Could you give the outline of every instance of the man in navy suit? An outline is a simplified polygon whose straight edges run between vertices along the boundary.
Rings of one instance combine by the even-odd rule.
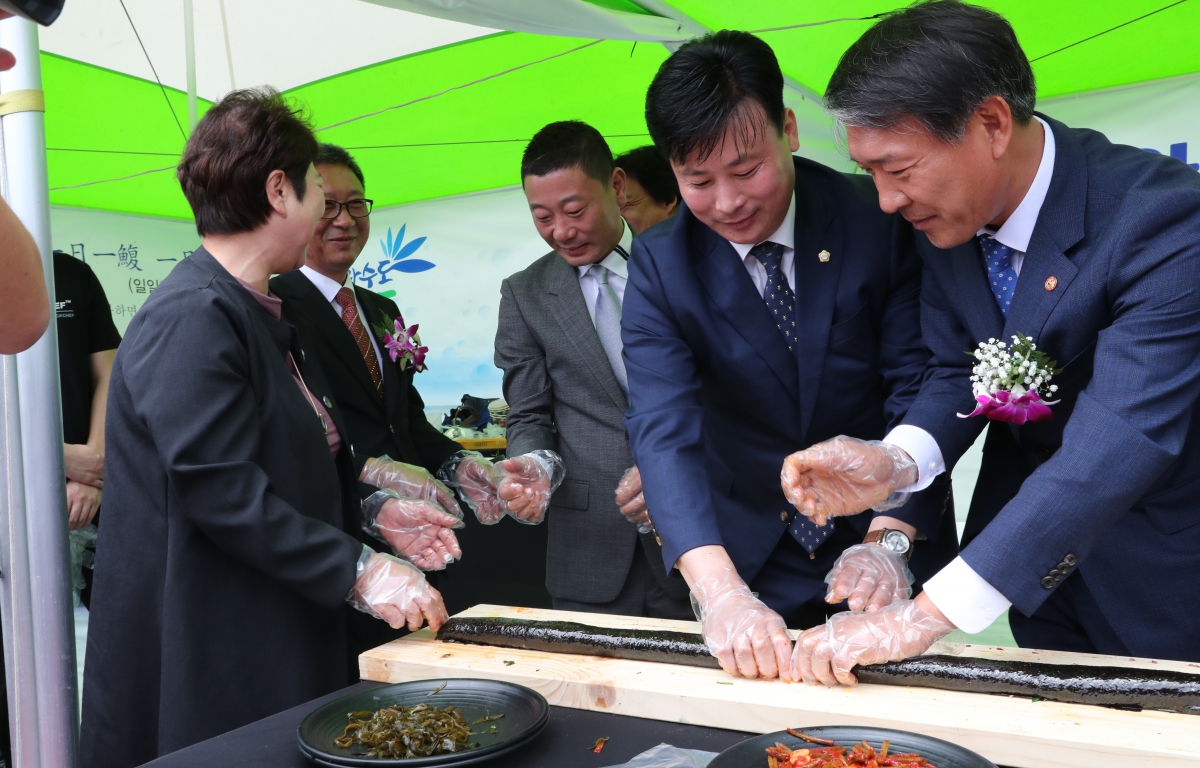
[[[920,271],[910,228],[900,217],[879,212],[869,177],[845,175],[791,154],[798,149],[795,115],[782,105],[783,78],[771,48],[749,33],[725,31],[685,44],[664,63],[647,93],[647,120],[652,138],[674,167],[684,203],[678,216],[645,232],[634,241],[621,325],[631,402],[626,422],[651,518],[662,540],[666,568],[679,567],[703,614],[705,640],[727,671],[749,677],[790,677],[791,644],[784,625],[803,628],[822,623],[845,597],[853,610],[875,610],[910,593],[905,562],[910,554],[917,578],[949,561],[958,550],[945,482],[882,515],[861,515],[824,526],[812,526],[785,501],[779,481],[783,459],[793,451],[842,433],[877,441],[901,418],[917,392],[928,355],[920,340],[919,295]]]
[[[940,0],[892,13],[863,35],[843,57],[826,93],[827,106],[846,127],[851,156],[876,179],[882,209],[901,213],[915,226],[924,266],[921,325],[934,359],[904,423],[926,436],[926,447],[910,446],[912,463],[880,462],[878,448],[843,439],[792,458],[800,509],[815,519],[854,511],[901,487],[917,487],[952,466],[987,425],[989,431],[961,557],[926,583],[924,593],[868,617],[836,618],[797,642],[796,665],[806,681],[852,683],[851,666],[914,655],[955,626],[976,633],[1009,607],[1013,636],[1025,647],[1200,661],[1200,596],[1192,586],[1200,569],[1200,423],[1195,414],[1200,378],[1200,177],[1178,161],[1111,143],[1096,131],[1074,130],[1034,112],[1034,73],[1008,22],[988,9]],[[1059,366],[1051,420],[1017,424],[957,417],[973,408],[971,350],[990,339],[1008,341],[1021,332]],[[875,474],[848,468],[848,459]]]

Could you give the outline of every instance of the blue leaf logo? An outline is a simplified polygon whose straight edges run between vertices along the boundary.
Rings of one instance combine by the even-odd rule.
[[[394,236],[389,226],[386,240],[379,241],[387,261],[391,262],[387,271],[397,271],[405,273],[416,273],[426,271],[435,267],[434,263],[425,260],[410,258],[426,241],[426,237],[415,238],[407,243],[403,242],[407,224],[403,224]]]

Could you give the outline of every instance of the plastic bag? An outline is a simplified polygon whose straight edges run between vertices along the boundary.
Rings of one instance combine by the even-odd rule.
[[[683,749],[663,743],[636,756],[630,761],[608,768],[706,768],[718,753],[695,750]]]

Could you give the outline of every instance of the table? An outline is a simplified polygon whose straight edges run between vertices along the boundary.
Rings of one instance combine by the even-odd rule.
[[[564,766],[595,768],[623,763],[640,753],[664,742],[682,748],[720,752],[754,734],[552,706],[547,727],[533,742],[511,753],[484,764],[490,768],[560,768]],[[147,763],[148,768],[314,768],[297,748],[296,731],[301,721],[316,708],[351,692],[376,687],[377,683],[364,682]],[[611,737],[600,755],[592,753],[591,748],[597,739],[604,736]]]

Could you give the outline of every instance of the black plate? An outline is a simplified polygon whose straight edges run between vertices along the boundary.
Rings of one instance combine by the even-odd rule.
[[[997,768],[994,764],[976,753],[948,742],[916,733],[869,727],[839,726],[796,728],[807,735],[833,740],[839,746],[850,747],[864,740],[878,750],[885,739],[891,742],[890,752],[917,752],[939,768]],[[792,749],[821,746],[803,742],[783,731],[748,739],[720,753],[707,768],[766,768],[768,759],[764,750],[779,741]]]
[[[500,681],[444,678],[394,684],[357,692],[320,707],[305,718],[298,730],[299,747],[308,758],[319,765],[343,767],[422,766],[455,766],[483,762],[522,746],[540,733],[548,721],[548,703],[539,693],[523,686]],[[413,706],[420,703],[441,707],[455,706],[468,722],[503,712],[504,718],[475,727],[483,732],[473,739],[481,747],[459,753],[412,759],[379,759],[354,754],[355,749],[341,749],[332,742],[344,733],[348,713],[355,711],[375,711],[394,704]],[[486,731],[494,725],[497,731],[493,734]]]

